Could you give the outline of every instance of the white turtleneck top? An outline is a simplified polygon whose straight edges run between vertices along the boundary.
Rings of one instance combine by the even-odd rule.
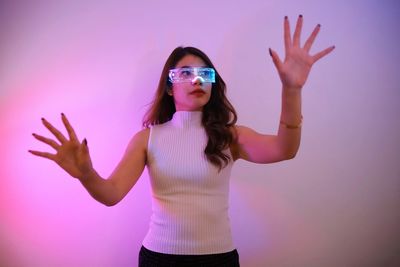
[[[177,111],[171,120],[165,123],[151,127],[148,145],[147,164],[152,191],[152,213],[149,230],[143,241],[143,245],[148,249],[157,252],[170,254],[193,255],[222,253],[234,250],[228,213],[229,191],[229,181],[233,161],[220,171],[208,161],[204,153],[208,138],[201,122],[202,118],[202,112]],[[229,148],[223,152],[231,156]]]

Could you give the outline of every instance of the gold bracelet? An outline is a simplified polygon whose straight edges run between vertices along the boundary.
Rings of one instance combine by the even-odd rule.
[[[301,127],[303,122],[303,116],[301,116],[301,120],[299,124],[295,125],[291,125],[286,123],[281,120],[280,123],[283,126],[288,129],[297,129]]]

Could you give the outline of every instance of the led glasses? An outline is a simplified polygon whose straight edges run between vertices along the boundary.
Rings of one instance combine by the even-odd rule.
[[[213,68],[201,67],[182,67],[184,68],[179,68],[171,69],[169,72],[169,81],[172,83],[179,83],[188,82],[193,83],[197,81],[198,80],[202,83],[215,83],[215,71]]]

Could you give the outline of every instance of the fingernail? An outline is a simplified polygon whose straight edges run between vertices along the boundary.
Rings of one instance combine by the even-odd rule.
[[[86,137],[83,141],[83,142],[87,147],[87,140]]]
[[[61,113],[61,116],[65,116],[65,114],[63,113]]]
[[[42,117],[41,120],[44,121],[46,120]]]
[[[285,16],[284,18],[285,20],[288,19],[288,16]]]
[[[321,24],[316,25],[319,27],[321,27]]]
[[[31,134],[34,136],[36,136],[36,134],[34,133]]]
[[[270,47],[269,49],[269,53],[272,58],[272,51]]]
[[[299,18],[302,18],[304,16],[301,14],[300,13]]]

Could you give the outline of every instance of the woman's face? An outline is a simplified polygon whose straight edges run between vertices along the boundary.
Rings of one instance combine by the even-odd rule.
[[[176,109],[176,111],[202,111],[203,107],[207,104],[210,98],[211,94],[212,83],[202,83],[198,80],[193,83],[189,82],[175,83],[172,86],[172,91],[168,93],[173,96]],[[200,58],[196,56],[192,55],[185,55],[177,64],[174,68],[193,67],[207,67],[204,61]]]

